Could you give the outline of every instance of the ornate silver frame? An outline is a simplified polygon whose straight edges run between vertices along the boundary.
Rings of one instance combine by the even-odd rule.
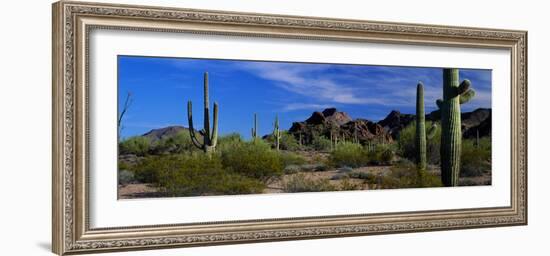
[[[209,245],[379,234],[520,225],[527,225],[527,31],[519,31],[412,24],[246,13],[89,3],[61,1],[53,5],[53,221],[53,251],[59,255],[67,254],[121,250]],[[351,215],[223,222],[95,229],[89,228],[88,213],[87,174],[88,170],[87,145],[88,134],[87,77],[88,58],[87,54],[88,32],[94,29],[111,29],[218,34],[260,37],[294,38],[314,40],[339,40],[348,41],[506,49],[511,51],[511,160],[511,205],[506,207]]]

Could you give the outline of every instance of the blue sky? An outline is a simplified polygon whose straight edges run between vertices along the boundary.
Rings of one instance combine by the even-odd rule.
[[[128,92],[132,92],[132,104],[123,120],[122,137],[140,135],[152,129],[175,125],[188,126],[187,117],[187,100],[193,101],[194,123],[197,129],[202,129],[203,103],[203,72],[209,72],[211,105],[215,100],[219,105],[219,134],[238,132],[246,138],[250,137],[254,113],[258,114],[260,135],[271,133],[275,116],[278,115],[283,129],[287,129],[296,121],[302,121],[309,117],[313,111],[320,111],[328,107],[335,107],[339,110],[347,112],[352,118],[362,118],[375,121],[382,119],[392,110],[398,110],[404,113],[415,113],[416,85],[421,80],[425,86],[425,100],[426,114],[436,109],[435,100],[442,97],[442,68],[409,67],[276,62],[149,57],[131,56],[118,56],[118,72],[119,112]],[[470,79],[477,95],[473,100],[462,106],[462,111],[469,111],[482,107],[491,108],[491,70],[460,69],[460,79]]]

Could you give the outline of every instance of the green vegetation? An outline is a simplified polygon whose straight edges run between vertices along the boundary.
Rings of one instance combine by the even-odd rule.
[[[416,127],[416,122],[414,121],[400,131],[397,141],[397,150],[399,155],[407,159],[412,161],[416,161],[416,147],[415,143]],[[428,121],[425,126],[427,131],[425,132],[432,136],[426,136],[426,149],[427,163],[434,164],[438,164],[440,157],[440,138],[441,130],[440,126],[435,123]]]
[[[134,136],[136,137],[131,137],[126,139],[119,143],[119,154],[133,154],[139,156],[143,156],[149,153],[149,152],[151,145],[150,141],[148,138],[140,136]]]
[[[283,191],[292,193],[297,192],[316,192],[329,191],[333,191],[337,190],[337,187],[331,184],[329,180],[316,180],[306,177],[304,174],[300,173],[294,175],[290,177],[288,181],[284,183],[283,187]]]
[[[491,159],[491,141],[489,137],[484,137],[479,139],[479,145],[475,139],[462,140],[462,146],[461,159],[462,163],[460,172],[460,176],[466,177],[481,176],[486,172],[490,171],[491,167],[490,161]]]
[[[360,144],[351,143],[347,142],[343,142],[338,144],[335,149],[331,153],[330,160],[333,165],[337,167],[342,167],[347,166],[355,168],[357,167],[366,166],[369,161],[367,153]]]
[[[151,154],[175,154],[184,153],[184,152],[197,150],[193,144],[191,139],[189,135],[186,131],[179,131],[173,136],[161,139],[155,142],[151,147]]]
[[[393,145],[389,144],[384,144],[380,143],[382,144],[374,144],[374,146],[371,150],[367,150],[367,157],[369,164],[376,165],[390,165],[392,162],[395,156],[395,150]]]
[[[314,150],[321,151],[330,151],[332,148],[332,144],[331,140],[323,136],[315,136],[313,139],[312,146]]]
[[[218,154],[206,155],[198,153],[191,154],[180,154],[172,155],[150,156],[144,159],[133,171],[135,178],[139,181],[145,183],[152,183],[156,185],[169,195],[174,196],[189,196],[206,195],[229,194],[236,194],[259,193],[266,187],[262,182],[242,176],[242,175],[224,170],[221,164],[221,159]]]
[[[229,150],[226,150],[221,153],[222,162],[225,167],[229,170],[236,173],[265,182],[273,178],[278,177],[283,174],[283,162],[277,152],[272,150],[269,144],[260,140],[255,143],[253,142],[245,142],[237,145]]]
[[[379,181],[378,181],[380,188],[408,188],[431,187],[441,187],[442,185],[441,180],[439,176],[424,170],[418,171],[416,164],[409,162],[405,162],[393,166],[389,174],[384,176],[381,176]]]

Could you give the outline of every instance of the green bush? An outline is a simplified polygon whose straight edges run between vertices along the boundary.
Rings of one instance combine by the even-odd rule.
[[[150,140],[148,138],[140,136],[136,136],[125,139],[119,143],[119,154],[134,154],[139,156],[143,156],[147,154],[148,154],[149,151],[151,146]]]
[[[491,141],[489,137],[485,137],[480,139],[480,145],[476,145],[475,139],[466,139],[462,141],[461,162],[461,167],[460,176],[465,177],[469,177],[482,176],[483,174],[491,169]]]
[[[157,141],[153,144],[151,150],[153,154],[175,154],[182,153],[188,151],[196,151],[200,150],[193,145],[188,131],[182,131],[177,132],[174,136],[167,137]]]
[[[270,145],[260,140],[253,142],[245,142],[234,146],[233,148],[225,150],[221,152],[223,166],[227,169],[239,174],[265,182],[273,178],[278,177],[283,174],[283,162],[278,152],[271,149]]]
[[[282,150],[296,151],[301,149],[301,147],[295,137],[287,131],[281,131],[280,148]],[[275,148],[275,140],[274,136],[270,135],[266,139],[272,146],[272,148]]]
[[[119,170],[118,173],[118,184],[124,186],[128,185],[129,184],[135,183],[134,173],[130,171],[126,170]]]
[[[244,143],[244,141],[240,134],[236,133],[232,133],[222,136],[221,135],[218,139],[216,150],[221,152],[226,151],[239,146]]]
[[[283,191],[292,193],[297,192],[313,192],[330,191],[334,191],[338,189],[334,185],[330,184],[329,180],[324,179],[322,180],[315,180],[307,178],[304,174],[297,174],[290,177],[283,185]]]
[[[360,144],[345,142],[337,145],[336,149],[331,152],[330,156],[330,160],[333,165],[337,167],[342,167],[347,166],[355,168],[357,167],[366,166],[368,162],[368,157],[366,152]]]
[[[440,176],[434,174],[429,172],[417,170],[416,165],[411,162],[403,164],[398,164],[393,166],[388,175],[381,176],[379,181],[382,188],[411,188],[434,187],[441,187],[442,185]]]
[[[312,145],[310,146],[314,147],[312,148],[318,151],[330,151],[332,147],[332,143],[331,143],[330,139],[327,138],[323,136],[314,136],[312,141]]]
[[[368,172],[352,172],[346,175],[351,178],[364,180],[368,183],[375,183],[376,181],[376,175],[373,174]]]
[[[369,150],[365,149],[365,152],[366,150],[369,161],[369,163],[375,165],[387,165],[391,164],[394,158],[394,150],[390,144],[376,144],[373,150],[367,151]]]
[[[285,152],[283,151],[278,154],[280,154],[279,156],[284,166],[293,165],[302,165],[306,163],[307,162],[305,158],[302,156],[298,154],[288,151]]]
[[[286,167],[285,165],[284,171],[283,169],[285,175],[286,174],[292,174],[297,173],[301,171],[301,166],[297,165],[287,165]]]
[[[399,155],[408,159],[414,162],[416,161],[416,145],[415,141],[416,131],[416,124],[414,120],[406,127],[401,130],[398,137],[397,142],[398,151]],[[440,145],[441,129],[439,124],[437,122],[437,126],[432,136],[427,136],[426,141],[426,147],[427,161],[432,164],[438,164],[440,160]],[[426,134],[428,134],[432,126],[432,121],[426,121]]]
[[[265,187],[263,183],[257,180],[245,177],[239,174],[227,171],[223,169],[219,154],[215,154],[209,155],[201,153],[194,153],[192,154],[184,154],[164,156],[153,156],[145,159],[136,174],[140,174],[140,178],[145,178],[154,183],[170,196],[188,196],[211,195],[243,194],[256,193],[261,193]]]
[[[360,184],[355,183],[351,182],[349,177],[345,176],[341,181],[339,185],[339,190],[345,191],[356,190],[360,190],[361,188]]]

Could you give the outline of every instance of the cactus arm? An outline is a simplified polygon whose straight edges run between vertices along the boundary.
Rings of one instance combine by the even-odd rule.
[[[461,94],[460,97],[460,104],[463,104],[469,102],[475,95],[475,91],[471,89],[468,89],[468,90]]]
[[[198,148],[202,150],[203,146],[198,140],[196,136],[195,130],[193,126],[192,109],[192,102],[190,101],[188,101],[188,107],[187,105],[188,115],[188,123],[189,127],[188,128],[192,143]]]
[[[219,109],[217,102],[214,103],[213,114],[213,121],[212,134],[210,140],[210,146],[214,148],[217,144],[218,132],[218,107]]]
[[[471,84],[470,80],[466,79],[464,80],[463,80],[459,86],[457,91],[460,96],[470,89],[471,85]]]

